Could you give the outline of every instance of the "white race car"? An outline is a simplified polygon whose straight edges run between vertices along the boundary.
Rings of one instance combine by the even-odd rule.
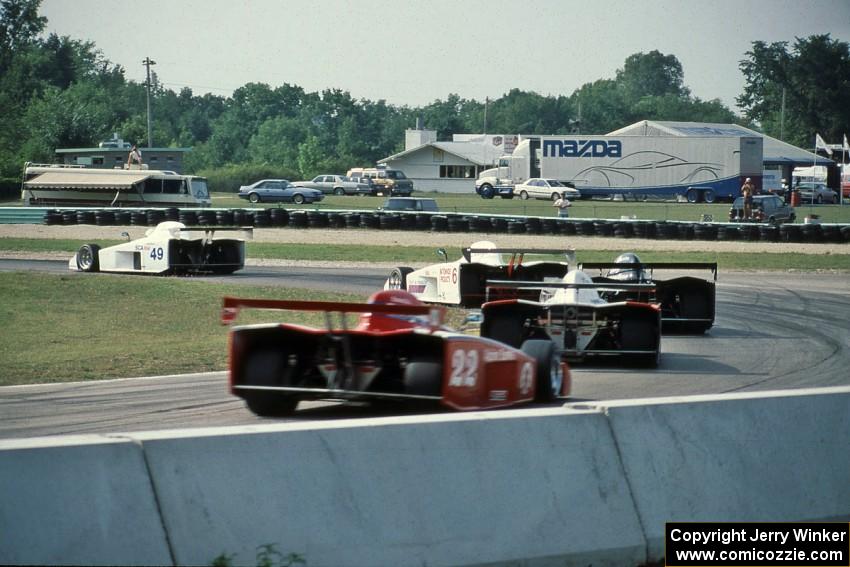
[[[587,357],[604,357],[615,356],[629,359],[645,366],[657,367],[660,350],[661,326],[661,309],[659,304],[629,300],[608,302],[599,292],[620,292],[649,294],[654,292],[654,284],[612,282],[598,283],[582,270],[568,272],[560,281],[526,282],[505,280],[488,282],[489,301],[482,306],[481,336],[494,339],[512,346],[532,339],[553,340],[562,354],[569,359],[581,360]],[[536,291],[539,297],[535,300],[517,299],[500,299],[505,289]]]
[[[524,262],[525,255],[556,254],[567,256],[568,252],[563,250],[520,249],[503,249],[488,241],[479,241],[464,249],[462,258],[452,262],[447,261],[417,270],[407,267],[394,268],[385,282],[384,289],[405,289],[421,301],[469,307],[480,307],[485,298],[487,281],[494,279],[505,280],[542,281],[547,278],[562,278],[568,271],[567,261],[540,261]],[[441,249],[437,251],[446,260],[445,250]]]
[[[180,222],[166,221],[147,231],[145,237],[120,244],[103,248],[96,244],[84,244],[69,261],[69,269],[77,271],[94,272],[139,273],[169,275],[210,273],[215,274],[229,274],[244,267],[245,251],[244,239],[215,237],[216,232],[237,230],[245,232],[248,238],[251,234],[251,229],[204,229],[188,228]]]

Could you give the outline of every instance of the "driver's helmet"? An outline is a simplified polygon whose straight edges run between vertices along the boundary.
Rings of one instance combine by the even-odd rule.
[[[645,272],[642,268],[630,267],[625,267],[621,268],[614,268],[610,269],[607,275],[608,278],[624,281],[637,282],[646,281],[646,276]],[[640,264],[641,262],[638,256],[634,253],[628,252],[620,255],[613,261],[617,264]]]
[[[387,331],[413,328],[426,326],[430,323],[427,316],[408,315],[384,313],[366,313],[360,315],[357,330],[373,330]],[[420,300],[405,290],[382,290],[374,293],[368,298],[367,303],[382,305],[417,306],[424,305]]]

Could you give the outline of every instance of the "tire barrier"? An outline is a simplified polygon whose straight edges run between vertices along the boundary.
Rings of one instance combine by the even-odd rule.
[[[347,228],[359,228],[361,223],[360,214],[356,213],[350,213],[345,215],[345,223]],[[291,222],[291,215],[290,217],[290,224]]]
[[[717,226],[705,223],[701,223],[694,226],[694,236],[696,240],[712,241],[717,240],[718,232]]]
[[[507,234],[525,234],[527,231],[527,226],[525,222],[512,220],[507,222]]]
[[[46,209],[40,219],[44,225],[152,226],[164,221],[178,221],[189,227],[239,226],[313,228],[359,228],[389,230],[452,232],[468,232],[504,234],[567,235],[674,240],[716,240],[749,242],[850,243],[850,225],[828,224],[793,224],[771,225],[752,223],[693,223],[673,221],[657,221],[570,219],[554,217],[493,217],[481,215],[443,214],[404,212],[353,212],[313,210],[288,210],[280,207],[251,209],[185,210],[172,207],[163,209]]]
[[[620,222],[614,224],[614,236],[620,238],[631,238],[635,236],[634,227],[632,223],[626,222]]]
[[[806,243],[817,243],[823,241],[821,224],[805,224],[800,227],[800,232],[802,236],[802,241]]]
[[[308,228],[327,228],[330,224],[328,214],[323,212],[317,211],[307,211]]]
[[[614,224],[606,221],[596,221],[593,223],[594,229],[594,233],[598,236],[609,237],[614,236]]]
[[[234,215],[232,211],[226,210],[221,211],[216,211],[216,220],[218,225],[225,226],[234,226]]]
[[[504,233],[508,231],[508,227],[509,221],[503,218],[494,218],[491,220],[491,224],[493,232],[500,233]]]
[[[271,220],[271,224],[276,227],[283,227],[288,225],[289,221],[289,214],[286,209],[278,208],[274,208],[269,210],[269,215]]]
[[[779,239],[779,228],[774,225],[764,225],[759,227],[759,240],[767,242],[777,242]]]
[[[293,228],[304,228],[308,227],[308,219],[306,213],[302,212],[296,212],[289,215],[289,226]]]
[[[76,223],[80,224],[95,225],[95,217],[94,212],[90,211],[78,211],[76,214]]]
[[[180,211],[178,218],[178,221],[182,223],[187,226],[193,226],[197,225],[198,221],[197,214],[192,211]]]
[[[717,239],[723,241],[736,241],[740,240],[741,236],[739,228],[736,226],[722,226],[718,228]]]
[[[802,242],[802,234],[800,228],[800,226],[792,224],[781,224],[779,232],[779,240],[782,242],[794,242],[792,243]]]

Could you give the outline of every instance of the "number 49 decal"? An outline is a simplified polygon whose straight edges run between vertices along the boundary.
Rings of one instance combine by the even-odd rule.
[[[162,247],[152,247],[149,255],[152,260],[162,260],[164,256],[164,252]]]

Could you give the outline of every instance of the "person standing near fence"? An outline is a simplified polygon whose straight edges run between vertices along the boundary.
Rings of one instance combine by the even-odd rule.
[[[750,220],[752,216],[752,211],[754,188],[751,178],[747,177],[741,189],[741,194],[744,200],[743,211],[745,220]]]
[[[571,206],[571,202],[564,196],[561,196],[553,202],[553,207],[557,208],[558,217],[563,218],[569,217],[569,212],[568,208]]]

